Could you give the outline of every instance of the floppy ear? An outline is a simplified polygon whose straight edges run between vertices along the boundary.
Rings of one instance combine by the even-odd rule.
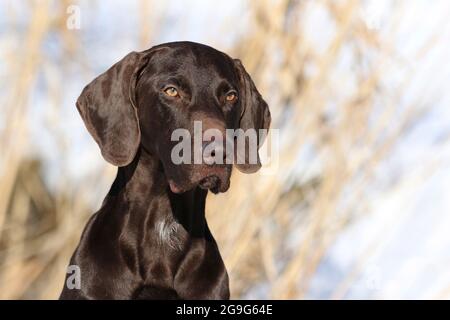
[[[137,79],[139,72],[146,64],[148,60],[148,51],[140,53],[136,52],[130,53],[104,73],[96,78],[84,88],[76,104],[79,112],[89,132],[97,143],[105,160],[116,166],[124,166],[130,163],[134,159],[140,143],[140,131],[135,102],[135,90]]]
[[[268,106],[257,89],[249,74],[247,72],[239,59],[235,59],[234,62],[239,75],[240,86],[240,90],[241,115],[239,124],[239,128],[246,132],[249,129],[255,129],[257,137],[257,149],[259,149],[263,143],[266,135],[260,135],[259,133],[260,129],[268,130],[270,126],[271,118],[270,112]],[[261,165],[259,156],[256,149],[256,163],[250,163],[251,158],[249,154],[250,150],[247,142],[246,145],[245,150],[238,150],[238,158],[245,159],[245,163],[237,163],[236,166],[241,172],[248,173],[253,173],[259,170]]]

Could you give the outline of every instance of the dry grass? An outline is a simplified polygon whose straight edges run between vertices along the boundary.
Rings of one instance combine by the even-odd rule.
[[[274,128],[281,128],[280,166],[276,175],[251,175],[233,174],[231,192],[210,198],[207,205],[209,223],[218,241],[231,277],[232,296],[236,298],[244,297],[258,284],[264,284],[262,297],[280,299],[306,297],[311,280],[328,249],[339,234],[350,222],[368,211],[366,199],[375,171],[392,150],[402,133],[419,115],[417,106],[411,106],[399,114],[396,107],[403,91],[408,87],[408,81],[393,89],[387,88],[383,80],[383,68],[391,64],[401,64],[401,57],[397,55],[389,38],[383,38],[362,20],[361,3],[357,1],[281,1],[257,1],[248,3],[250,18],[249,29],[228,52],[242,60],[271,107]],[[25,50],[4,53],[9,76],[6,94],[1,97],[2,112],[0,134],[0,299],[20,298],[49,299],[56,298],[62,286],[65,267],[86,221],[95,208],[91,208],[89,197],[96,189],[96,184],[85,183],[84,188],[77,188],[63,173],[56,191],[50,191],[43,180],[40,160],[32,160],[26,152],[29,145],[29,109],[38,74],[50,66],[56,66],[41,52],[48,33],[57,33],[68,60],[77,57],[80,62],[87,53],[80,43],[78,34],[65,28],[65,10],[67,3],[44,2],[30,2],[31,14],[26,30],[14,30]],[[304,23],[311,11],[319,8],[325,12],[335,31],[320,51],[312,40],[314,36]],[[56,81],[46,94],[58,105],[62,83]],[[151,12],[143,0],[139,16],[145,31],[152,28],[145,16]],[[56,124],[60,118],[59,107],[54,107],[54,117],[48,129],[56,135],[62,134]],[[349,276],[336,290],[332,297],[342,298],[353,278]],[[92,180],[106,184],[112,180],[111,170],[107,168]],[[401,6],[393,6],[391,34],[396,32],[396,20],[401,18]],[[140,46],[151,42],[154,30],[139,33]],[[354,64],[346,70],[341,64],[344,50]],[[63,154],[68,148],[67,142],[62,138],[57,149]],[[63,78],[64,66],[56,65],[59,78]],[[421,54],[426,55],[425,46]]]

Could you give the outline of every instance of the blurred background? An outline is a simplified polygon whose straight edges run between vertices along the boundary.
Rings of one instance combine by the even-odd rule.
[[[22,1],[2,0],[0,4],[0,299],[56,299],[62,289],[66,267],[87,220],[99,207],[115,176],[116,170],[102,159],[98,148],[86,130],[75,107],[75,101],[85,85],[129,52],[143,50],[159,43],[178,40],[202,42],[241,59],[271,108],[273,128],[279,129],[279,157],[277,169],[270,174],[245,175],[234,171],[229,193],[209,196],[207,203],[208,222],[217,240],[230,276],[232,297],[242,299],[390,299],[450,299],[450,42],[450,2],[445,0],[315,1],[311,0],[215,1]]]

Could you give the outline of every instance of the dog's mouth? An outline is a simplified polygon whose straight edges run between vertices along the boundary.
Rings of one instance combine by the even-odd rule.
[[[219,188],[221,184],[221,181],[218,176],[214,175],[212,175],[200,180],[199,184],[199,187],[203,189],[212,191],[213,193],[217,193],[219,192]]]
[[[183,193],[189,190],[193,189],[198,186],[200,188],[205,190],[209,190],[216,194],[220,192],[225,192],[228,190],[230,183],[230,174],[231,169],[222,170],[215,170],[206,174],[200,174],[188,180],[185,180],[184,183],[175,179],[168,178],[169,187],[173,193]]]
[[[201,189],[208,190],[216,194],[220,192],[224,192],[228,189],[228,185],[225,185],[219,177],[215,175],[211,175],[204,178],[194,185],[198,185]],[[184,188],[176,183],[172,180],[169,180],[169,186],[172,192],[177,193],[181,193],[185,192],[191,188],[193,187],[191,185],[190,188]]]

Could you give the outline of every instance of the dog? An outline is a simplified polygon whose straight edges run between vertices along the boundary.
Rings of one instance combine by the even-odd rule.
[[[78,288],[68,287],[69,273],[59,299],[230,299],[229,278],[218,248],[205,219],[205,203],[208,191],[216,193],[228,191],[233,166],[246,173],[253,173],[261,167],[258,156],[256,163],[248,163],[248,150],[242,163],[193,164],[187,163],[175,164],[171,157],[174,144],[171,133],[180,128],[192,133],[195,121],[201,121],[203,131],[213,129],[225,134],[227,129],[269,129],[271,118],[269,108],[240,61],[206,45],[190,42],[173,42],[156,46],[141,52],[132,52],[95,79],[83,89],[76,105],[87,129],[98,145],[105,160],[118,167],[117,175],[100,209],[89,220],[83,232],[79,243],[70,261],[70,265],[79,268],[80,284]],[[212,156],[224,146],[223,141],[202,138],[201,149],[210,148]],[[262,144],[263,138],[258,137],[257,148]]]

